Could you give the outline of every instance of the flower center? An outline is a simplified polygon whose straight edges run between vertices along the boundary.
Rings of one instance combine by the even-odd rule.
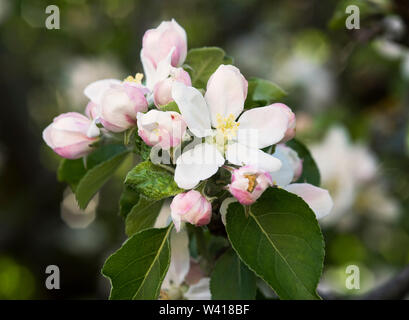
[[[253,174],[244,174],[244,177],[248,179],[248,186],[247,191],[249,192],[253,192],[254,188],[256,187],[257,183],[256,178],[257,180],[257,176]]]
[[[135,77],[131,76],[131,75],[124,79],[124,82],[134,82],[138,84],[141,84],[141,82],[143,78],[144,77],[142,73],[136,73]]]
[[[237,134],[238,128],[240,124],[239,123],[235,121],[235,118],[233,114],[231,114],[227,117],[223,117],[219,114],[217,114],[216,117],[217,124],[216,127],[218,134],[221,134],[225,139],[230,140],[236,136]]]
[[[236,137],[239,125],[241,125],[235,121],[235,118],[233,114],[231,114],[227,117],[223,117],[218,113],[216,116],[216,121],[217,123],[214,130],[213,134],[205,138],[207,143],[216,145],[217,149],[223,154],[225,153],[227,145],[228,145],[229,141]]]

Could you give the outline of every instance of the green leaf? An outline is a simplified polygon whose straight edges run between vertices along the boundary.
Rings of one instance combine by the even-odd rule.
[[[64,182],[69,184],[74,192],[76,188],[81,179],[84,177],[87,172],[98,164],[103,162],[107,160],[113,156],[124,151],[125,147],[122,145],[114,144],[106,145],[99,148],[85,158],[76,159],[74,160],[66,159],[62,159],[58,168],[57,177],[59,181]]]
[[[149,159],[150,157],[151,150],[152,148],[146,144],[138,134],[136,134],[135,137],[135,153],[139,155],[142,159],[144,161]]]
[[[225,52],[221,48],[215,47],[204,47],[202,48],[197,48],[189,50],[186,58],[185,63],[188,67],[185,68],[189,72],[192,81],[192,85],[197,88],[205,88],[207,84],[209,78],[216,70],[221,64],[232,64],[232,59],[226,56]]]
[[[210,288],[213,300],[251,300],[255,299],[256,293],[256,278],[253,272],[247,268],[247,267],[239,258],[233,250],[230,249],[221,256],[215,266],[211,277]]]
[[[124,160],[128,153],[128,151],[123,145],[108,145],[99,149],[88,157],[87,162],[88,169],[86,173],[79,182],[75,190],[76,199],[80,208],[85,209],[91,199],[97,192],[107,181]]]
[[[173,224],[166,228],[158,229],[147,229],[135,234],[124,243],[121,248],[109,257],[105,263],[101,273],[110,280],[112,285],[110,299],[124,299],[128,300],[133,299],[137,300],[148,299],[157,299],[159,294],[161,285],[168,269],[170,261],[170,244],[169,237]]]
[[[246,218],[245,209],[238,203],[233,203],[228,206],[226,231],[234,249],[247,266],[272,287],[281,299],[319,299],[316,289],[322,272],[324,256],[324,241],[317,221],[313,212],[301,198],[282,189],[274,188],[268,188],[257,202],[252,205]]]
[[[295,139],[293,139],[285,144],[297,152],[299,157],[303,160],[303,169],[302,174],[297,181],[299,183],[307,182],[316,186],[320,186],[320,173],[316,163],[313,158],[311,154],[304,144],[299,141]]]
[[[60,182],[64,182],[68,184],[74,192],[80,181],[87,171],[84,166],[84,161],[81,157],[81,159],[72,160],[68,159],[62,159],[58,168],[57,177]]]
[[[156,220],[163,204],[163,200],[151,200],[141,195],[138,202],[136,205],[135,204],[129,213],[126,218],[125,225],[126,235],[130,236],[142,230],[153,227]]]
[[[117,155],[122,154],[128,151],[126,147],[122,144],[110,144],[102,146],[92,153],[86,157],[86,169],[89,170],[93,168],[102,163],[111,159]]]
[[[174,180],[173,175],[168,170],[153,164],[149,161],[146,161],[139,164],[130,171],[129,172],[125,180],[125,184],[133,190],[138,192],[154,200],[158,200],[173,196],[182,192],[183,190],[178,187]]]
[[[76,195],[80,208],[84,209],[94,194],[98,191],[114,172],[117,167],[121,164],[128,152],[125,146],[118,144],[111,144],[109,145],[105,145],[99,148],[85,158],[77,159],[75,160],[63,159],[60,163],[57,175],[59,181],[68,183],[71,188]]]
[[[173,101],[168,104],[163,106],[160,106],[159,110],[160,109],[162,111],[174,111],[180,113],[180,111],[177,104],[175,104],[177,103]]]
[[[119,203],[119,209],[120,209],[119,213],[122,217],[126,218],[129,213],[132,209],[138,202],[139,200],[140,194],[125,186],[120,198]]]
[[[278,102],[288,94],[277,85],[270,81],[258,78],[252,77],[248,82],[248,93],[245,105],[246,109],[268,105],[274,102]]]

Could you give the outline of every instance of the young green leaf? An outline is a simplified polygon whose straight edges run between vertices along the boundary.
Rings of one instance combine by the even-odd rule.
[[[248,109],[256,107],[265,106],[270,104],[274,102],[278,102],[288,94],[277,85],[270,81],[258,78],[249,78],[248,85],[248,91],[247,98],[245,102],[245,107]]]
[[[127,149],[123,145],[115,144],[110,145],[106,145],[99,148],[92,153],[84,159],[82,158],[73,160],[69,159],[62,159],[58,168],[57,177],[60,182],[64,182],[70,185],[71,188],[74,192],[81,179],[86,175],[87,171],[91,169],[97,165],[109,159],[113,156],[117,154],[121,153]]]
[[[157,299],[159,294],[161,285],[168,269],[170,261],[170,244],[169,237],[173,224],[161,229],[147,229],[135,234],[124,243],[121,248],[109,257],[105,263],[101,273],[110,280],[112,285],[110,299],[114,300],[118,299],[127,300]]]
[[[180,113],[180,111],[177,104],[175,104],[177,103],[173,101],[168,104],[160,107],[159,109],[162,111],[174,111]]]
[[[299,141],[295,139],[293,139],[285,144],[297,152],[299,157],[303,160],[303,170],[301,175],[297,182],[302,183],[306,182],[312,184],[316,186],[320,186],[320,173],[316,163],[313,158],[311,154],[304,144]]]
[[[86,173],[79,182],[75,190],[76,199],[77,199],[79,207],[83,209],[86,208],[90,200],[96,193],[108,180],[123,161],[128,154],[128,150],[124,146],[118,145],[108,145],[101,148],[89,156],[87,160],[88,169]]]
[[[185,62],[185,64],[189,66],[186,69],[190,74],[193,86],[197,88],[206,88],[207,82],[209,78],[216,70],[221,64],[232,64],[232,59],[226,56],[225,52],[221,48],[213,47],[204,47],[202,48],[197,48],[189,50]]]
[[[74,192],[78,184],[85,174],[87,170],[85,168],[83,159],[69,160],[71,159],[62,159],[58,168],[57,177],[60,182],[64,182],[68,184]]]
[[[243,206],[237,203],[230,204],[228,208],[226,228],[230,242],[241,259],[252,270],[272,287],[281,299],[319,299],[316,289],[322,272],[324,256],[324,241],[318,224],[313,212],[301,198],[282,189],[271,188],[266,190],[260,199],[251,206],[247,217]]]
[[[86,169],[89,170],[102,163],[113,158],[114,157],[120,154],[126,153],[128,151],[126,147],[122,144],[110,144],[102,146],[88,156],[86,158]]]
[[[130,171],[129,171],[125,180],[125,184],[130,188],[154,200],[160,200],[180,193],[184,190],[179,188],[175,182],[172,174],[167,170],[161,167],[155,165],[149,161],[146,161],[139,164]]]
[[[142,230],[149,228],[153,226],[158,216],[162,206],[164,200],[151,200],[141,195],[137,204],[133,206],[126,218],[125,225],[125,230],[127,235],[130,236]]]
[[[212,274],[210,284],[210,288],[213,300],[251,300],[255,298],[256,294],[256,277],[252,271],[248,269],[246,265],[244,264],[233,250],[229,249],[217,261]]]
[[[125,186],[120,198],[119,203],[119,214],[124,218],[126,218],[129,213],[136,204],[138,203],[140,195],[138,192],[136,192]]]
[[[136,133],[134,142],[135,144],[135,153],[139,155],[143,161],[148,160],[150,157],[151,150],[152,148],[146,144],[138,134],[137,135]]]

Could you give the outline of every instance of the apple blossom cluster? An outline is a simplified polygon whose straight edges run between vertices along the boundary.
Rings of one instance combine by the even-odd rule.
[[[332,207],[332,201],[327,191],[307,183],[295,183],[303,172],[303,163],[296,152],[285,144],[295,137],[296,122],[295,115],[286,104],[276,103],[246,110],[244,107],[248,92],[248,82],[236,66],[221,64],[209,78],[205,92],[193,87],[190,74],[182,68],[187,55],[187,32],[175,20],[162,22],[157,28],[145,31],[140,56],[144,71],[121,81],[116,79],[104,79],[89,84],[84,91],[89,100],[84,115],[74,112],[65,113],[55,118],[42,134],[45,141],[61,158],[78,159],[92,152],[97,141],[105,135],[135,129],[145,144],[174,156],[169,167],[174,169],[174,179],[178,186],[186,191],[175,196],[171,205],[171,215],[176,228],[180,230],[182,221],[198,226],[206,225],[212,220],[212,199],[204,193],[206,181],[213,176],[222,168],[231,172],[231,180],[225,187],[234,198],[244,206],[251,206],[270,187],[282,188],[301,197],[319,218],[328,214]],[[160,109],[172,102],[176,103],[178,111],[167,111]]]
[[[157,298],[160,294],[160,298],[211,298],[209,270],[203,270],[203,266],[213,266],[212,261],[202,264],[191,257],[189,240],[195,233],[223,228],[239,257],[250,266],[253,262],[246,247],[241,247],[243,235],[251,242],[263,238],[266,243],[272,243],[268,230],[273,234],[277,232],[268,220],[260,221],[260,216],[273,215],[281,227],[280,232],[287,232],[286,242],[298,238],[305,240],[287,244],[289,248],[295,245],[310,269],[319,269],[322,264],[323,254],[315,244],[322,243],[317,220],[329,214],[333,203],[328,191],[319,187],[319,173],[308,150],[296,140],[296,118],[293,111],[272,93],[281,91],[273,84],[261,79],[247,79],[220,48],[188,49],[186,31],[174,20],[162,22],[157,28],[145,31],[140,57],[144,72],[122,79],[102,79],[87,85],[83,92],[89,100],[83,114],[70,112],[59,115],[43,132],[43,138],[47,145],[63,159],[58,173],[73,189],[80,207],[85,208],[94,194],[100,189],[128,154],[136,154],[137,164],[127,175],[120,203],[129,240],[105,262],[103,274],[112,280],[111,298]],[[133,259],[139,263],[134,268],[139,272],[145,271],[144,281],[137,285],[133,272],[121,273],[129,267],[131,256],[140,254]],[[286,298],[289,291],[282,291],[272,278],[255,264],[253,270]],[[243,225],[250,226],[249,220],[240,220],[241,213],[253,221],[251,234],[245,234]],[[276,246],[272,245],[264,254],[275,254]],[[237,221],[243,226],[237,229],[228,221]],[[291,289],[293,297],[299,297],[300,291]],[[153,277],[149,274],[152,270],[161,270]],[[315,297],[314,288],[306,296]],[[156,246],[156,252],[144,251]],[[196,234],[196,241],[206,241]],[[318,260],[307,250],[314,250]],[[294,273],[293,269],[286,275],[291,278]],[[140,246],[145,241],[149,242],[150,246]],[[276,208],[269,212],[265,210],[270,206]],[[227,253],[226,259],[235,258]],[[282,202],[284,211],[279,212]]]

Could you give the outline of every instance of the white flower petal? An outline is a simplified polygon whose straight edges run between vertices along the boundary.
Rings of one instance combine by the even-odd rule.
[[[210,129],[211,131],[210,121],[210,117],[207,105],[201,93],[196,89],[192,87],[189,87],[184,84],[180,82],[175,81],[172,86],[172,96],[174,100],[177,104],[181,113],[189,128],[197,137],[204,137],[209,134]]]
[[[292,182],[294,177],[294,168],[292,164],[292,161],[280,145],[276,145],[276,150],[273,155],[273,156],[277,158],[281,161],[282,165],[280,169],[278,171],[270,172],[270,175],[272,179],[274,184],[282,187],[286,186]]]
[[[327,190],[317,187],[307,183],[295,183],[284,187],[284,189],[301,197],[310,207],[316,215],[317,219],[320,219],[324,217],[329,214],[333,206],[333,201]]]
[[[102,97],[106,90],[107,90],[113,85],[119,84],[122,82],[121,81],[114,79],[103,79],[105,80],[100,80],[93,82],[87,86],[84,90],[84,94],[93,102],[98,105],[102,102],[101,101]]]
[[[171,260],[168,271],[165,277],[163,284],[163,289],[169,288],[171,280],[173,286],[179,287],[183,283],[186,276],[190,269],[190,265],[189,240],[188,235],[185,229],[183,229],[179,232],[176,232],[174,229],[171,234],[171,239],[170,241],[172,250],[171,251]]]
[[[193,189],[200,181],[208,178],[215,174],[220,166],[223,165],[225,160],[215,146],[206,143],[202,143],[185,152],[177,159],[174,179],[180,188],[187,189]]]
[[[170,74],[173,68],[171,64],[171,60],[173,52],[175,51],[175,47],[172,48],[166,57],[158,63],[157,67],[155,67],[151,60],[145,56],[143,49],[141,51],[140,56],[144,71],[146,80],[146,87],[151,91],[153,91],[155,85],[159,82],[167,78]]]
[[[189,300],[209,300],[211,299],[210,286],[210,278],[205,277],[207,278],[202,278],[199,282],[195,284],[190,286],[188,290],[185,294],[184,296]]]
[[[237,141],[248,146],[261,149],[277,143],[283,139],[287,130],[289,120],[287,111],[282,108],[271,105],[263,107],[251,109],[243,113],[238,120],[239,126],[237,136]]]
[[[269,172],[276,171],[281,168],[281,161],[273,156],[262,151],[258,149],[248,147],[239,143],[234,143],[229,145],[228,146],[226,152],[226,158],[230,163],[241,166],[246,165],[251,165],[260,170],[263,170]]]
[[[100,134],[100,130],[97,125],[97,121],[98,120],[94,119],[91,124],[87,132],[87,136],[91,138],[94,138],[99,136]]]
[[[217,114],[219,114],[223,117],[227,117],[231,114],[233,114],[235,120],[243,110],[246,97],[248,84],[244,76],[240,73],[239,69],[231,65],[220,65],[208,80],[205,98],[210,110],[212,124],[215,128],[217,124]]]
[[[165,200],[160,211],[158,216],[156,219],[154,226],[154,228],[162,228],[167,227],[172,220],[171,217],[171,211],[170,206],[171,200]]]
[[[168,54],[163,60],[159,62],[156,69],[156,73],[155,84],[160,81],[166,78],[170,75],[171,69],[173,68],[171,64],[172,55],[176,48],[172,46],[172,48]]]
[[[140,57],[144,71],[144,75],[146,80],[146,87],[150,90],[152,90],[155,84],[155,81],[156,69],[151,60],[144,56],[143,48],[140,53]]]

